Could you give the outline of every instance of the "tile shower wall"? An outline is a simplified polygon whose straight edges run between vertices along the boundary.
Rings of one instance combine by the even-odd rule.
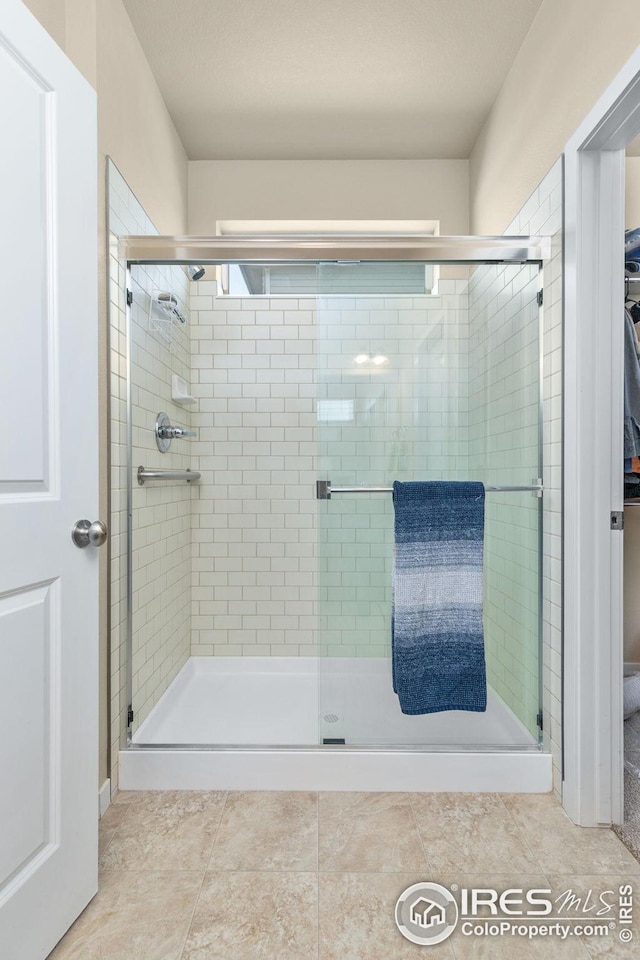
[[[542,619],[543,643],[542,666],[544,745],[553,753],[555,790],[561,790],[561,711],[562,545],[561,541],[562,473],[562,161],[557,162],[507,229],[505,235],[539,235],[552,237],[552,256],[543,269],[544,302],[543,311],[543,461],[544,465]],[[534,507],[516,504],[512,501],[507,524],[503,523],[487,546],[487,574],[492,586],[492,599],[486,613],[492,626],[488,632],[496,669],[492,681],[501,695],[521,717],[530,715],[538,696],[533,679],[533,661],[519,663],[513,656],[511,642],[516,630],[509,606],[518,597],[528,611],[521,626],[531,634],[537,594],[532,561]],[[471,410],[477,409],[491,391],[498,397],[500,388],[520,365],[526,367],[536,362],[525,338],[509,336],[509,318],[520,314],[524,322],[521,328],[533,335],[533,325],[525,304],[532,303],[529,293],[515,285],[506,268],[480,268],[470,283],[471,358],[485,336],[493,340],[494,348],[488,355],[494,361],[471,385]],[[491,464],[508,472],[513,449],[533,450],[534,399],[526,403],[526,378],[520,404],[522,415],[517,432],[505,435],[505,410],[495,404],[495,422],[485,418],[486,430],[471,449],[476,459],[482,445],[491,447]],[[517,702],[517,689],[525,691],[525,699]],[[495,507],[493,499],[486,512],[489,519]],[[511,362],[519,355],[527,360],[524,364]],[[483,323],[476,326],[474,318],[482,316]],[[535,377],[532,367],[529,378],[532,387]],[[532,650],[532,635],[525,644]],[[532,478],[518,479],[517,483],[526,483]]]
[[[149,485],[141,488],[133,484],[133,587],[134,659],[133,691],[137,726],[190,654],[190,491],[187,486]],[[126,405],[127,349],[124,305],[126,280],[124,268],[118,257],[117,237],[129,234],[153,234],[158,233],[113,163],[108,162],[110,360],[111,390],[111,506],[110,529],[111,582],[111,780],[114,791],[118,781],[118,754],[127,726],[127,559],[126,555],[127,421]],[[167,466],[183,467],[189,464],[188,450],[178,451],[175,444],[170,454],[161,455],[154,444],[153,425],[157,412],[165,411],[177,422],[189,426],[190,414],[170,401],[171,372],[189,377],[190,359],[186,331],[174,330],[173,343],[168,343],[161,327],[150,332],[149,297],[158,288],[173,290],[183,301],[187,299],[188,286],[184,272],[178,268],[139,269],[133,283],[131,355],[134,465]]]
[[[194,491],[187,483],[158,481],[132,485],[132,548],[133,620],[132,701],[134,709],[133,734],[191,654],[191,499]],[[131,387],[133,467],[143,466],[174,470],[185,470],[192,466],[193,441],[187,438],[172,440],[169,451],[159,452],[155,438],[155,420],[159,412],[167,413],[170,423],[191,427],[190,408],[173,402],[171,384],[174,373],[190,383],[188,283],[184,270],[180,267],[134,266],[131,272],[132,305],[131,314]],[[158,291],[170,292],[177,297],[184,325],[175,316],[169,321],[153,304]]]
[[[192,377],[199,408],[192,418],[200,439],[194,445],[202,475],[193,505],[193,558],[192,653],[196,655],[313,655],[317,653],[316,462],[316,347],[314,299],[215,298],[215,283],[200,282],[192,299]]]

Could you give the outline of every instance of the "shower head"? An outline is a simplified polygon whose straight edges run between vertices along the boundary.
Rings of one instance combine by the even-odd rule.
[[[202,279],[205,273],[205,269],[204,266],[195,264],[189,264],[186,269],[190,280],[195,281]]]
[[[166,317],[170,319],[177,319],[182,325],[187,323],[186,317],[180,311],[177,298],[171,292],[158,292],[155,298],[156,302]]]

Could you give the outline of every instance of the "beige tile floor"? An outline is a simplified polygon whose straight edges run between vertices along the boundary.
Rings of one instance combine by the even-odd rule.
[[[262,792],[147,792],[119,794],[100,823],[101,865],[99,893],[50,956],[51,960],[403,960],[420,956],[434,960],[538,960],[631,960],[640,956],[640,915],[631,944],[621,944],[616,938],[521,941],[463,937],[458,931],[439,947],[420,947],[402,939],[393,922],[396,897],[410,884],[424,879],[469,886],[549,886],[553,889],[599,890],[633,880],[640,892],[640,864],[610,830],[582,830],[567,820],[556,799],[549,795]]]

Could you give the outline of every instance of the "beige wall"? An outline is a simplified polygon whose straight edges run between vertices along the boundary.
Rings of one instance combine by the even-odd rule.
[[[158,88],[121,0],[26,0],[26,4],[98,92],[99,186],[99,369],[98,373],[100,408],[100,517],[108,517],[108,352],[106,276],[105,156],[111,156],[161,232],[182,234],[186,227],[187,193],[187,159]],[[100,784],[108,775],[108,681],[109,667],[108,636],[108,556],[102,552],[100,576]]]
[[[186,229],[187,184],[187,159],[152,73],[123,6],[120,0],[97,0],[97,82],[99,109],[99,145],[102,154],[110,155],[160,232],[176,234]]]
[[[474,234],[500,234],[562,152],[567,140],[607,86],[640,43],[640,18],[635,0],[544,0],[472,152],[470,168],[471,205],[471,229]]]
[[[442,234],[468,234],[469,228],[468,160],[358,160],[286,161],[195,161],[189,163],[189,202],[188,229],[190,234],[210,234],[214,232],[217,219],[439,219]]]
[[[65,39],[66,29],[66,0],[22,0],[61,48],[66,49]]]
[[[41,23],[56,42],[65,52],[92,85],[96,87],[96,0],[22,0]]]
[[[187,189],[187,159],[155,80],[121,0],[24,0],[27,6],[98,92],[98,119],[101,162],[100,177],[104,185],[104,155],[111,155],[130,186],[161,232],[172,233],[184,232],[186,227]],[[101,213],[105,209],[101,198]]]

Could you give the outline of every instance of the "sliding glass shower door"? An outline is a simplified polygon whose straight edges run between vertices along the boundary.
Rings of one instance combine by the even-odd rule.
[[[219,747],[346,746],[437,749],[536,749],[539,741],[541,609],[541,499],[541,314],[538,264],[437,266],[418,263],[354,261],[348,262],[252,265],[245,290],[226,294],[208,281],[191,290],[181,265],[131,263],[124,377],[114,434],[121,438],[115,498],[127,520],[119,530],[126,545],[126,666],[129,731],[134,745],[195,744]],[[394,514],[391,490],[394,480],[478,480],[486,485],[483,580],[488,700],[487,713],[448,712],[407,716],[401,710],[392,679],[392,578]],[[167,451],[155,429],[161,413],[182,428]],[[173,383],[191,383],[194,404],[183,405]],[[165,313],[168,292],[176,298],[168,332]]]
[[[413,717],[402,714],[393,688],[391,664],[393,505],[389,489],[395,480],[480,480],[488,486],[534,487],[539,483],[541,446],[541,330],[537,264],[448,268],[448,277],[430,265],[394,264],[321,264],[317,305],[318,393],[317,414],[319,478],[323,483],[318,504],[319,615],[318,620],[320,742],[372,746],[528,747],[538,743],[540,698],[540,501],[532,490],[487,492],[484,555],[484,626],[489,698],[486,714],[454,712]]]

